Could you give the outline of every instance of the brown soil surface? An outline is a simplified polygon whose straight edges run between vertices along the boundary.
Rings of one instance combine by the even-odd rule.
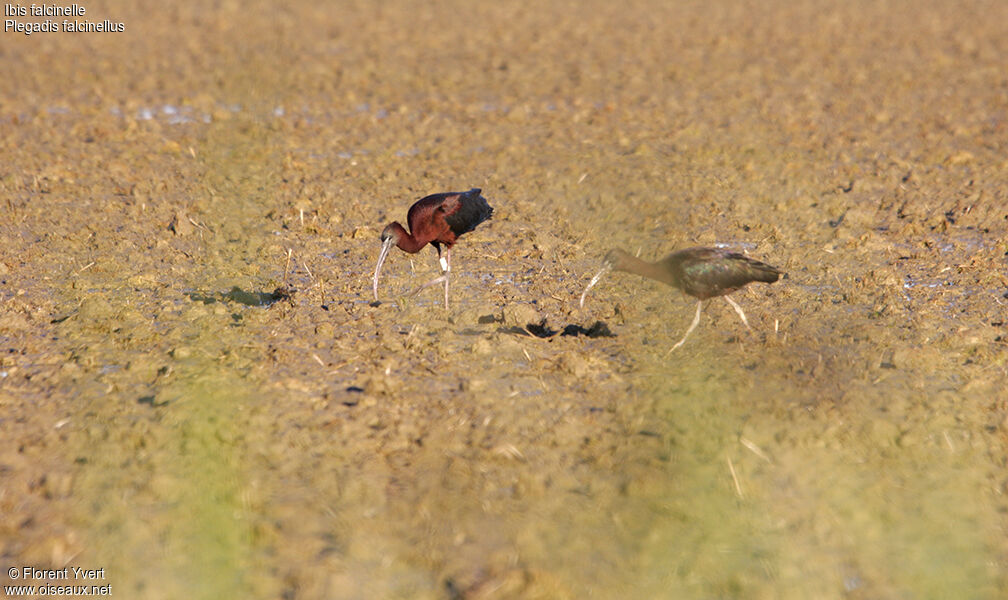
[[[183,2],[162,7],[127,1],[85,5],[87,20],[125,23],[124,33],[4,33],[0,51],[0,281],[0,561],[6,567],[100,569],[116,598],[998,598],[1008,586],[1008,5],[999,1],[771,2],[371,2]],[[653,259],[685,246],[725,244],[788,271],[786,279],[735,293],[754,329],[747,331],[725,301],[713,299],[689,342],[666,357],[693,317],[694,301],[661,284],[618,273],[605,277],[579,309],[577,298],[610,246]],[[391,253],[381,279],[382,304],[372,307],[370,286],[382,227],[427,193],[480,187],[497,212],[454,248],[451,310],[442,308],[439,288],[408,298],[409,291],[438,272],[433,252]],[[559,335],[600,321],[614,336]],[[269,303],[286,270],[291,296]],[[14,583],[69,583],[19,574]]]

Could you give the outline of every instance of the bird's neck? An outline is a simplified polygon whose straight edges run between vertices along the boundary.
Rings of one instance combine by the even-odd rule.
[[[421,240],[418,240],[412,235],[398,222],[394,222],[389,225],[395,231],[397,243],[396,244],[400,249],[408,253],[416,253],[428,243]]]
[[[618,263],[614,265],[614,269],[631,273],[663,282],[669,285],[678,287],[679,283],[676,278],[674,273],[663,265],[662,262],[651,263],[640,259],[627,253],[621,253]]]

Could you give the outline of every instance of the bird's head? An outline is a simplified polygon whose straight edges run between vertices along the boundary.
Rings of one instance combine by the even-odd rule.
[[[622,267],[630,256],[628,253],[621,249],[613,248],[606,253],[604,260],[604,264],[611,269],[619,270],[623,270]]]
[[[399,235],[396,228],[393,224],[389,224],[389,225],[385,227],[381,233],[380,238],[383,245],[391,239],[393,244],[398,242],[399,238]]]

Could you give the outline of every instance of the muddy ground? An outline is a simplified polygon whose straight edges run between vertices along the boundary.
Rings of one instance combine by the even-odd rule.
[[[0,230],[0,556],[4,567],[101,569],[116,598],[997,598],[1008,586],[1008,98],[1008,4],[997,2],[774,2],[689,2],[403,3],[184,3],[160,8],[137,2],[85,3],[88,19],[125,23],[124,33],[4,33],[0,54]],[[787,270],[787,278],[735,294],[754,328],[748,332],[725,301],[712,300],[688,343],[666,357],[693,317],[694,301],[663,285],[618,273],[605,277],[579,309],[576,299],[610,246],[655,259],[679,247],[724,244]],[[375,307],[369,290],[381,228],[423,194],[480,187],[497,212],[455,247],[451,309],[433,288],[412,299],[407,292],[438,273],[433,251],[390,254]],[[559,335],[599,323],[613,336]],[[274,302],[270,294],[285,282],[294,294]]]

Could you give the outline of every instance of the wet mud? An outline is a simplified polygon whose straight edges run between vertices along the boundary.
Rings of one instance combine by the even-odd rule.
[[[998,2],[774,3],[548,2],[536,8],[510,3],[184,3],[156,9],[129,1],[87,9],[127,25],[123,33],[3,35],[0,104],[0,282],[0,556],[6,566],[101,568],[119,598],[998,598],[1008,586],[1008,191],[1008,6]],[[753,327],[748,331],[724,299],[711,299],[689,341],[669,354],[694,315],[695,301],[670,287],[621,272],[606,275],[579,308],[578,297],[612,246],[653,261],[680,247],[725,246],[787,271],[787,278],[734,293]],[[380,302],[370,296],[381,230],[423,195],[479,187],[496,212],[453,249],[450,310],[436,287],[408,295],[439,272],[433,249],[411,256],[394,249],[383,267]]]

